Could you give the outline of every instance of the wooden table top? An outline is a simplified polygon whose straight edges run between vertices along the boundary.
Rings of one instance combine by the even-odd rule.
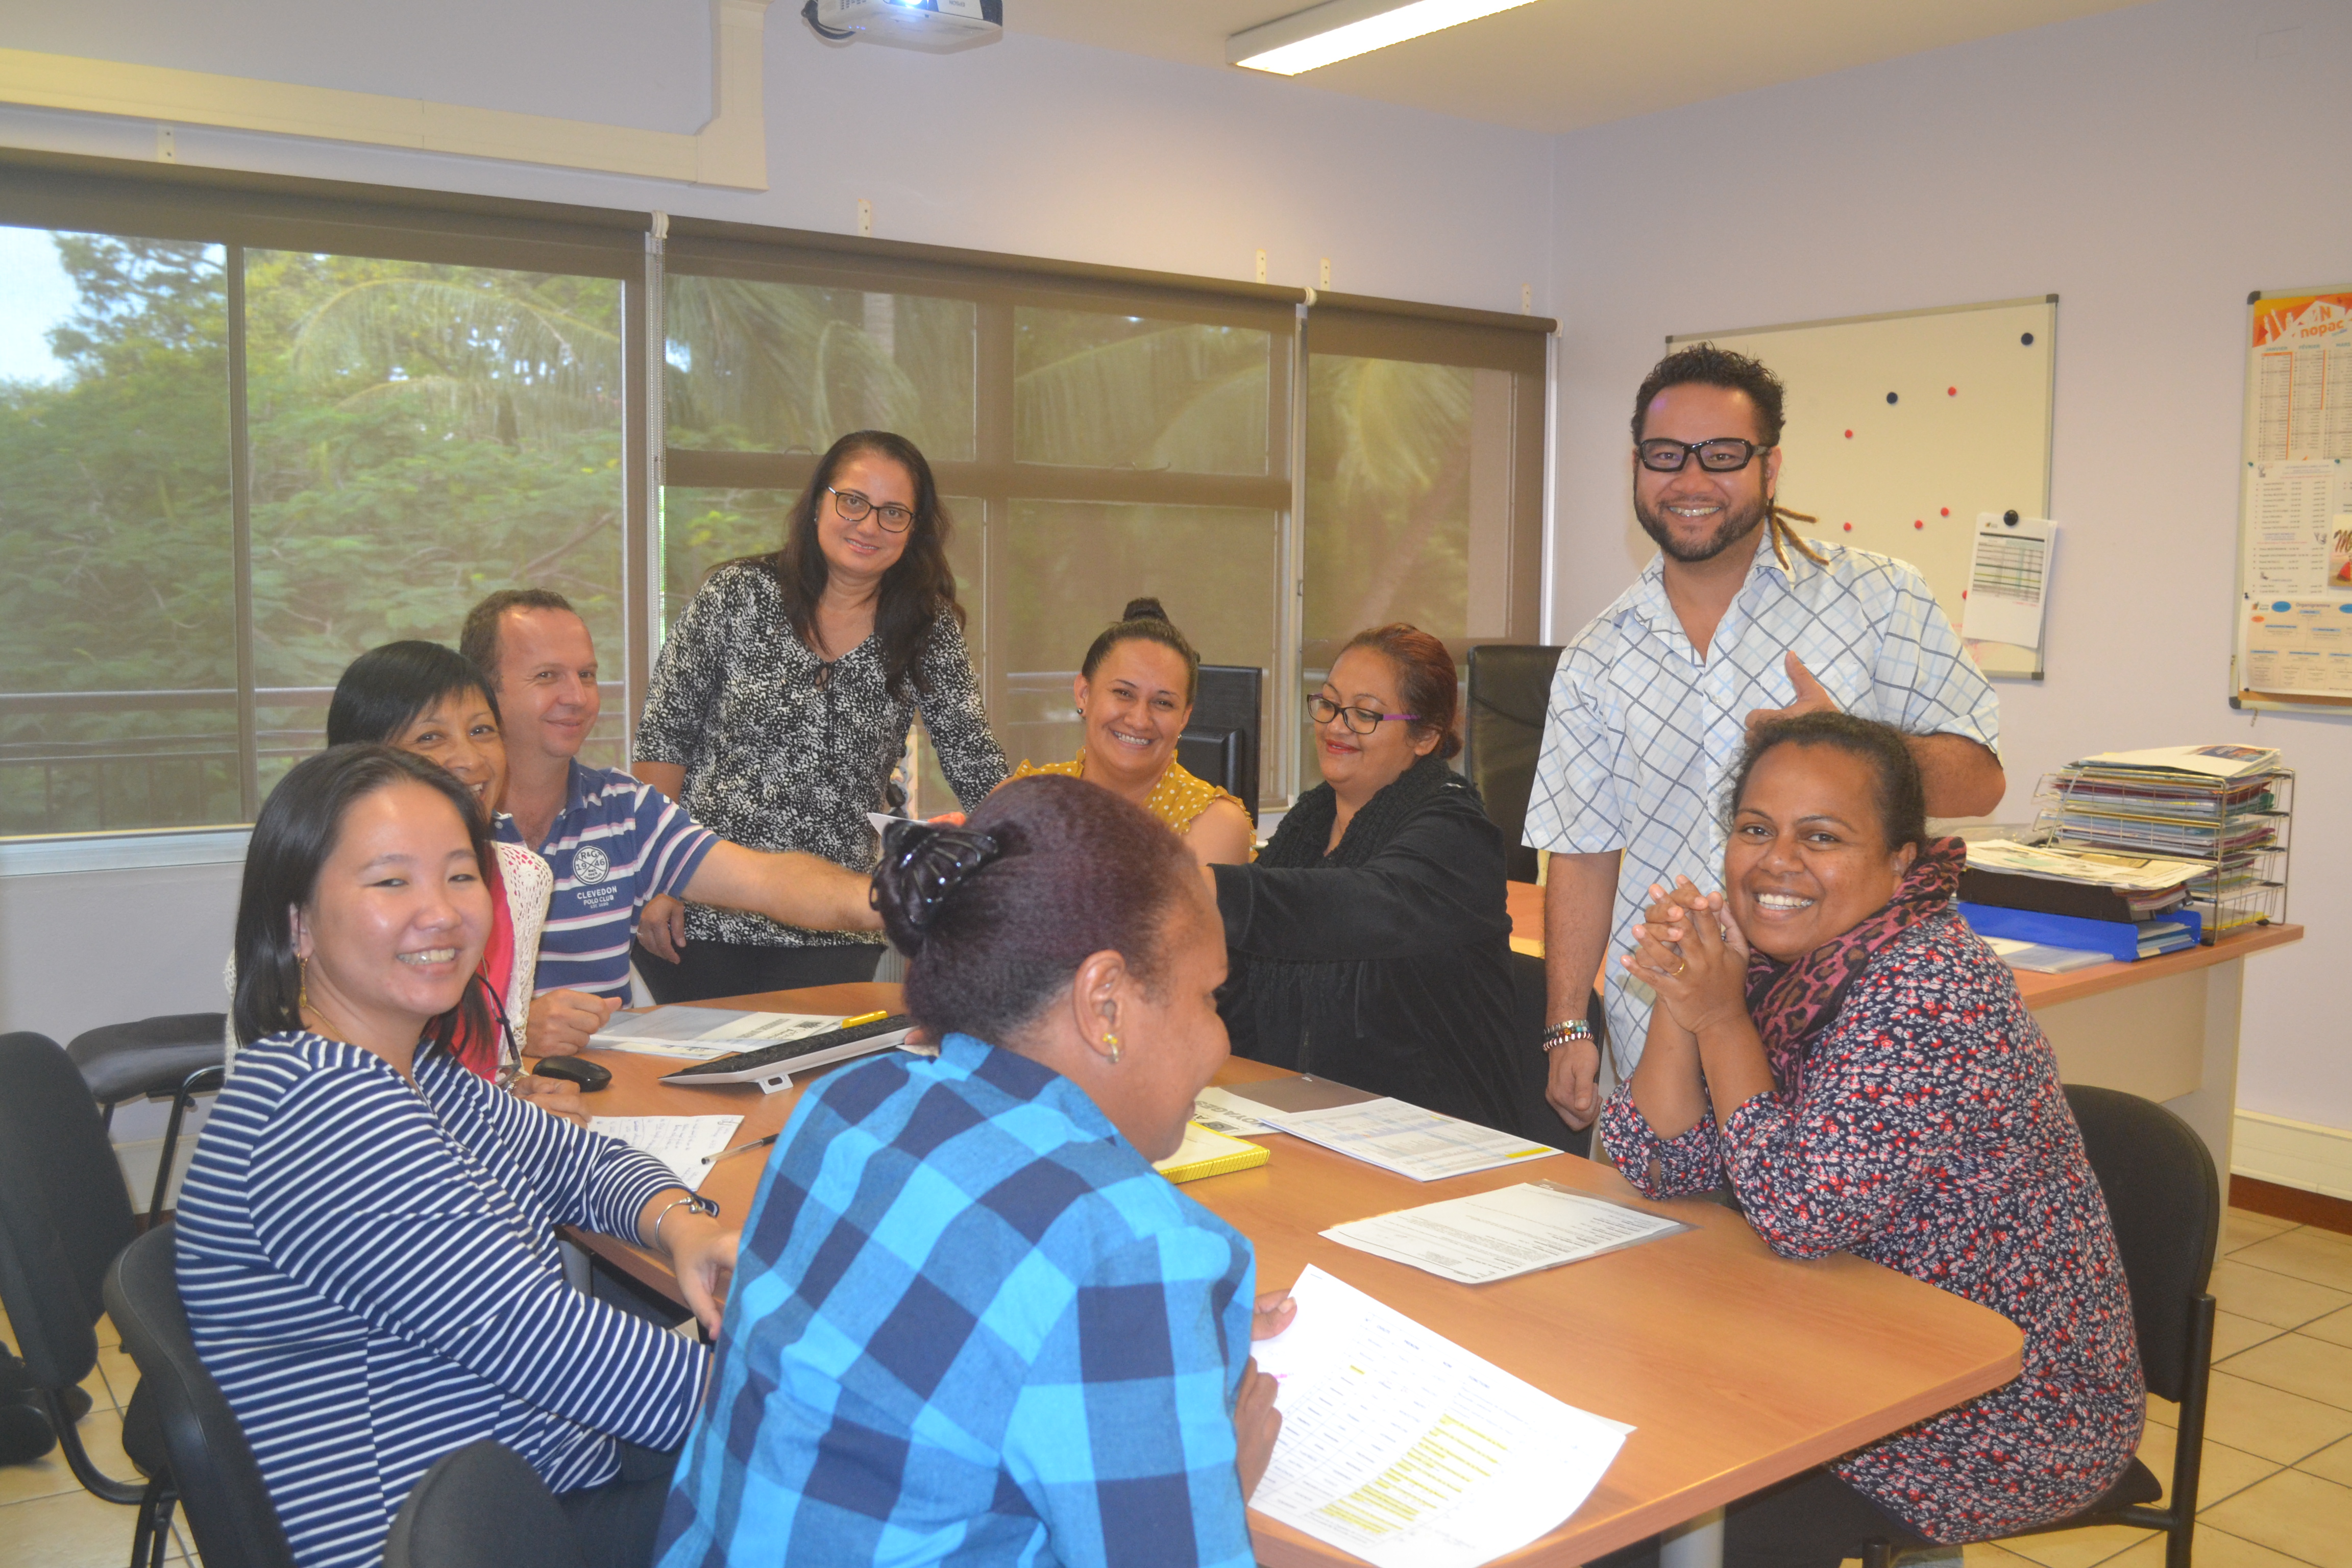
[[[2107,963],[2059,975],[2016,971],[2014,976],[2029,1008],[2037,1009],[2237,960],[2303,939],[2304,928],[2292,923],[2242,929],[2209,946],[2200,946],[2129,963]],[[1507,884],[1507,904],[1513,926],[1513,950],[1538,957],[1543,956],[1543,888],[1536,884],[1513,881]],[[1614,979],[1604,963],[1603,982]]]
[[[1261,1290],[1286,1287],[1311,1262],[1560,1399],[1638,1427],[1597,1489],[1576,1513],[1541,1541],[1503,1562],[1569,1565],[1633,1542],[2007,1383],[2021,1367],[2021,1335],[2004,1317],[1848,1254],[1801,1263],[1776,1258],[1736,1213],[1701,1200],[1644,1205],[1612,1170],[1570,1155],[1423,1184],[1283,1135],[1267,1136],[1274,1156],[1265,1166],[1188,1184],[1184,1189],[1253,1240]],[[1463,1286],[1324,1240],[1318,1232],[1343,1221],[1538,1178],[1682,1218],[1696,1230],[1558,1269],[1477,1287]],[[605,1114],[743,1114],[738,1143],[780,1129],[800,1091],[764,1095],[751,1086],[683,1090],[658,1084],[673,1059],[598,1051],[614,1081],[590,1102]],[[898,1004],[898,987],[860,984],[740,998],[709,1005],[852,1015]],[[1255,1513],[1251,1517],[1258,1557],[1270,1567],[1355,1560]],[[731,1224],[747,1218],[763,1159],[749,1156],[719,1165],[705,1187]],[[582,1237],[600,1254],[658,1289],[673,1287],[658,1258],[604,1237]],[[1222,1084],[1289,1075],[1236,1058],[1217,1074]]]

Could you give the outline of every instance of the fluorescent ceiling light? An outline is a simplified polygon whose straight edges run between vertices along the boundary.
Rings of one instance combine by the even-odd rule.
[[[1281,75],[1293,75],[1531,3],[1525,0],[1334,0],[1228,37],[1227,63]]]

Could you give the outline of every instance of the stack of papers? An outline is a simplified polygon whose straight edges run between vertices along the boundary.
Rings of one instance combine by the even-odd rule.
[[[1180,1184],[1262,1165],[1268,1162],[1271,1152],[1262,1144],[1234,1138],[1188,1121],[1179,1151],[1165,1159],[1154,1163],[1152,1167],[1171,1182]]]
[[[1266,1473],[1251,1500],[1252,1509],[1383,1568],[1472,1568],[1541,1538],[1580,1506],[1603,1476],[1633,1428],[1570,1406],[1311,1266],[1291,1289],[1298,1312],[1289,1329],[1252,1347],[1260,1369],[1276,1378],[1283,1425]]]
[[[709,1115],[706,1116],[677,1116],[593,1117],[590,1130],[616,1139],[664,1163],[689,1191],[696,1191],[713,1168],[708,1158],[726,1150],[743,1119],[740,1115]]]
[[[1570,1263],[1692,1228],[1681,1222],[1584,1194],[1549,1181],[1519,1184],[1348,1223],[1322,1231],[1324,1237],[1465,1284],[1479,1284]]]
[[[1352,1103],[1304,1111],[1258,1110],[1257,1115],[1271,1127],[1422,1183],[1560,1153],[1559,1150],[1387,1098],[1373,1098]]]
[[[665,1005],[643,1012],[619,1012],[589,1040],[590,1047],[698,1061],[709,1060],[768,1045],[781,1044],[840,1027],[844,1016],[749,1012],[683,1005]]]

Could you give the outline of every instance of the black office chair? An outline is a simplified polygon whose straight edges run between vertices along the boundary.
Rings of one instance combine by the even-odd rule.
[[[1539,1043],[1546,1026],[1547,991],[1544,960],[1515,951],[1509,955],[1513,985],[1513,1059],[1518,1068],[1517,1092],[1518,1131],[1522,1136],[1590,1158],[1593,1129],[1571,1130],[1545,1098],[1549,1062]],[[1605,1050],[1606,1023],[1601,994],[1596,989],[1589,999],[1586,1016],[1597,1040]]]
[[[404,1503],[391,1527],[383,1552],[383,1568],[583,1568],[585,1560],[572,1523],[541,1479],[519,1455],[493,1440],[480,1439],[443,1458],[431,1467]],[[215,1568],[208,1556],[205,1568]]]
[[[2137,1458],[2105,1494],[2083,1511],[2028,1534],[2119,1524],[2162,1532],[2167,1536],[2166,1568],[2190,1568],[2216,1309],[2208,1287],[2217,1247],[2222,1204],[2215,1165],[2202,1139],[2178,1116],[2158,1103],[2119,1090],[2069,1085],[2064,1090],[2106,1203],[2129,1289],[2136,1331],[2149,1392],[2179,1405],[2168,1504],[2155,1507],[2167,1487]],[[1874,1546],[1865,1568],[1886,1568],[1892,1553]]]
[[[142,1383],[125,1411],[122,1441],[127,1455],[147,1480],[120,1480],[100,1471],[80,1437],[74,1393],[97,1365],[96,1322],[103,1311],[102,1285],[107,1269],[137,1234],[129,1194],[96,1105],[74,1064],[56,1043],[41,1034],[20,1032],[0,1036],[0,1295],[28,1376],[77,1481],[102,1500],[137,1507],[130,1563],[161,1563],[170,1501],[165,1458],[150,1393]]]
[[[1540,866],[1536,851],[1520,844],[1554,675],[1562,648],[1549,646],[1486,645],[1471,648],[1467,661],[1467,696],[1462,762],[1464,774],[1477,787],[1490,818],[1503,830],[1507,846],[1507,876],[1514,881],[1535,882]]]
[[[1201,666],[1192,721],[1178,741],[1178,762],[1189,772],[1232,793],[1243,802],[1254,826],[1257,819],[1264,671],[1258,668],[1205,665]]]
[[[293,1556],[242,1429],[217,1384],[197,1356],[176,1286],[174,1226],[167,1223],[146,1232],[122,1252],[105,1279],[104,1300],[128,1352],[141,1371],[142,1393],[151,1390],[171,1481],[163,1511],[167,1521],[173,1496],[184,1509],[204,1568],[295,1568]]]
[[[184,1116],[197,1095],[218,1090],[223,1079],[225,1014],[215,1012],[157,1016],[91,1029],[76,1037],[66,1048],[103,1112],[103,1125],[109,1129],[115,1105],[129,1100],[172,1094],[173,1101],[147,1216],[150,1225],[162,1216]]]

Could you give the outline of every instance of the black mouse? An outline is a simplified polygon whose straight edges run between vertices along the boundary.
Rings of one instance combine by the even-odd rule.
[[[532,1076],[568,1080],[578,1084],[583,1092],[593,1092],[605,1088],[611,1080],[612,1075],[609,1069],[594,1062],[574,1056],[542,1058],[532,1069]]]

